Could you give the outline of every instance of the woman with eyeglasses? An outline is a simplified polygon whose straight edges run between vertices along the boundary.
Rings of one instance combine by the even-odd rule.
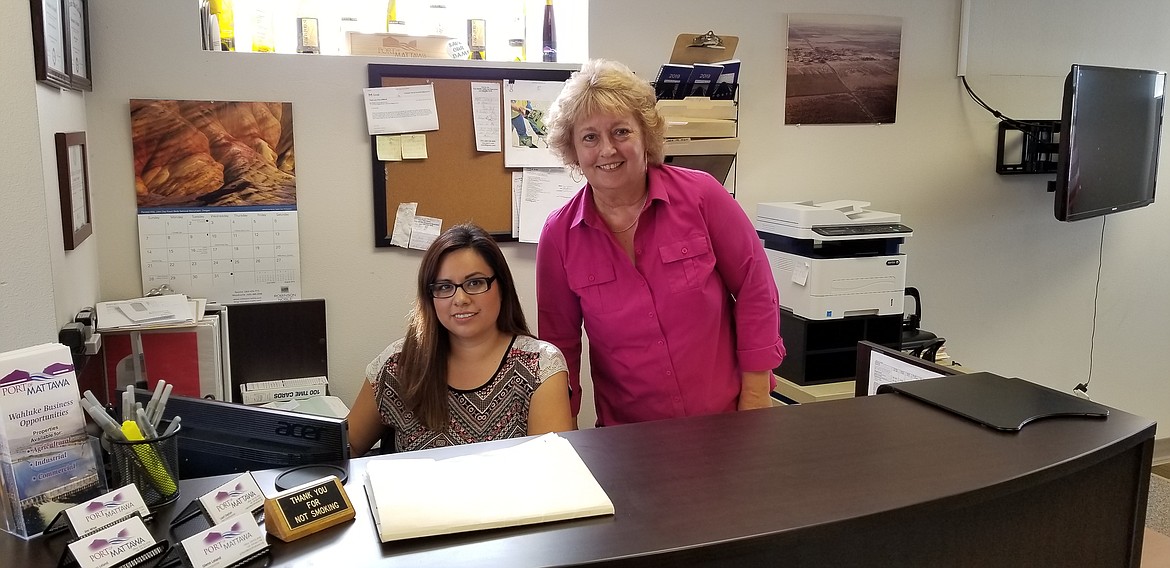
[[[393,343],[367,366],[366,379],[348,416],[351,456],[364,455],[389,428],[393,429],[394,451],[408,451],[577,429],[570,406],[566,359],[554,345],[534,338],[527,325],[506,260],[494,239],[478,226],[467,224],[450,227],[427,249],[420,266],[415,304],[410,312],[406,337]]]

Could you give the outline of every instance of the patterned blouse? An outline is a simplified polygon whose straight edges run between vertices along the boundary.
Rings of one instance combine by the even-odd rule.
[[[409,451],[469,443],[526,436],[530,403],[534,391],[550,376],[568,369],[564,357],[552,344],[527,336],[514,337],[497,370],[487,382],[476,389],[464,390],[448,387],[449,424],[446,431],[438,432],[426,428],[405,405],[392,380],[399,370],[399,358],[405,339],[400,339],[388,347],[366,367],[366,377],[373,385],[382,423],[394,429],[395,451]]]

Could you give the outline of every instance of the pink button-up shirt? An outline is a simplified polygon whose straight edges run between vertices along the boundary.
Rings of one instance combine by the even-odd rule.
[[[779,297],[768,262],[752,223],[727,191],[708,174],[670,166],[650,166],[648,175],[649,197],[634,236],[635,261],[630,261],[595,208],[589,184],[546,219],[537,250],[537,292],[539,336],[560,348],[568,361],[574,415],[580,407],[581,324],[588,335],[598,425],[611,425],[675,417],[736,411],[743,371],[767,371],[778,366],[786,353],[779,332]]]

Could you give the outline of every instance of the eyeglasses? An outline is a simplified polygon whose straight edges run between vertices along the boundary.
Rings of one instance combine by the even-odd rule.
[[[475,295],[482,294],[490,290],[492,284],[497,278],[495,275],[490,277],[478,277],[469,279],[459,284],[448,282],[439,282],[430,284],[428,287],[433,298],[440,299],[446,299],[454,296],[457,288],[462,288],[467,295]]]

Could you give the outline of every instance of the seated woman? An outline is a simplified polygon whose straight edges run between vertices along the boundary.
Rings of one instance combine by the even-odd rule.
[[[393,343],[369,364],[363,386],[348,416],[351,456],[363,456],[388,428],[393,428],[395,451],[406,451],[577,429],[571,413],[566,360],[557,348],[533,337],[526,323],[509,268],[495,240],[477,225],[465,224],[447,229],[426,251],[419,270],[416,302],[410,314],[406,337]]]

